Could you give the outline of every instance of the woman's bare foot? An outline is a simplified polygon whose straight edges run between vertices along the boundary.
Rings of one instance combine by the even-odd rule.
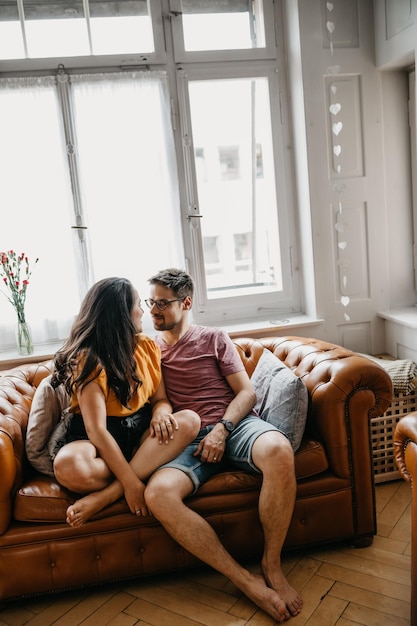
[[[98,494],[100,492],[94,492],[89,494],[78,500],[68,507],[66,513],[66,522],[71,526],[75,528],[79,527],[89,520],[93,515],[101,510],[104,506]]]
[[[298,592],[289,584],[281,569],[276,567],[273,572],[267,573],[265,568],[263,571],[264,576],[267,586],[276,591],[277,593],[284,602],[291,616],[294,617],[300,613],[303,603],[302,599]]]

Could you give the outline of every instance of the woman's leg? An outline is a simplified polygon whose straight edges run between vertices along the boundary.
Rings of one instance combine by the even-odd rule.
[[[105,461],[97,455],[97,449],[87,440],[79,440],[64,445],[58,452],[54,461],[54,469],[55,477],[61,485],[74,492],[84,494],[103,489],[110,483],[113,477]]]
[[[196,413],[186,410],[174,414],[179,427],[174,433],[174,438],[167,444],[160,444],[155,437],[146,436],[129,463],[140,481],[144,482],[151,476],[154,471],[164,464],[178,456],[184,449],[198,434],[200,427],[200,419]],[[124,492],[120,481],[112,480],[98,490],[94,490],[67,508],[67,522],[72,526],[76,527],[80,526],[102,509],[122,497]]]

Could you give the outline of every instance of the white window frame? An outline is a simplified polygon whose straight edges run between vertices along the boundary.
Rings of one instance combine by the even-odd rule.
[[[153,64],[163,64],[167,63],[167,58],[165,45],[164,22],[162,5],[163,1],[147,0],[148,12],[151,19],[154,38],[154,43],[155,51],[133,54],[102,55],[74,57],[44,58],[6,59],[0,61],[2,72],[8,72],[12,73],[22,71],[23,68],[25,72],[44,71],[48,71],[63,64],[68,68],[75,69],[107,68],[114,67],[131,69],[130,68]]]
[[[217,323],[221,320],[258,320],[281,313],[297,313],[301,311],[301,302],[299,277],[294,265],[296,253],[295,223],[294,219],[292,184],[293,178],[289,161],[285,153],[289,141],[287,117],[281,105],[278,69],[275,60],[273,62],[212,65],[208,66],[200,64],[188,65],[177,71],[182,153],[184,165],[184,189],[183,216],[185,253],[189,271],[196,279],[196,291],[194,301],[193,314],[196,321],[203,323]],[[259,294],[208,299],[207,295],[202,238],[201,220],[205,218],[199,212],[197,184],[188,92],[188,83],[193,80],[244,78],[266,77],[269,82],[269,89],[275,170],[275,178],[283,286],[282,291],[266,292]]]
[[[206,61],[218,62],[226,59],[229,61],[271,59],[275,57],[276,52],[275,47],[275,32],[274,3],[270,0],[263,0],[263,14],[265,34],[265,47],[246,49],[195,51],[186,51],[184,45],[184,36],[183,29],[181,0],[170,0],[170,20],[172,24],[172,31],[175,54],[175,61],[179,63],[186,62],[197,62]]]

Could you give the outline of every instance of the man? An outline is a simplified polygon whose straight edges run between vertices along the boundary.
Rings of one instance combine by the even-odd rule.
[[[181,270],[167,269],[150,278],[151,296],[146,302],[150,309],[155,330],[162,332],[155,338],[162,352],[162,366],[167,394],[175,410],[190,408],[199,414],[202,428],[197,438],[173,461],[162,466],[149,480],[145,493],[147,507],[174,539],[188,551],[227,577],[256,604],[280,623],[299,613],[303,604],[299,594],[290,586],[281,569],[281,551],[292,514],[296,490],[293,450],[287,438],[273,426],[251,413],[256,401],[255,393],[235,347],[227,334],[221,330],[191,324],[188,317],[191,308],[194,288],[192,278]],[[254,575],[244,568],[226,551],[211,526],[199,515],[186,506],[183,501],[211,476],[224,469],[226,460],[250,471],[262,473],[263,479],[259,502],[259,516],[264,530],[265,546],[262,561],[263,576]]]

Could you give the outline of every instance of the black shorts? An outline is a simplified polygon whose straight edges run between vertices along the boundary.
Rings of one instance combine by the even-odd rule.
[[[125,418],[111,416],[107,416],[107,429],[118,444],[125,458],[129,461],[138,445],[143,434],[149,427],[150,422],[152,415],[151,405],[148,403],[135,413]],[[81,414],[73,414],[70,425],[67,432],[65,443],[82,440],[88,440],[84,422]]]

